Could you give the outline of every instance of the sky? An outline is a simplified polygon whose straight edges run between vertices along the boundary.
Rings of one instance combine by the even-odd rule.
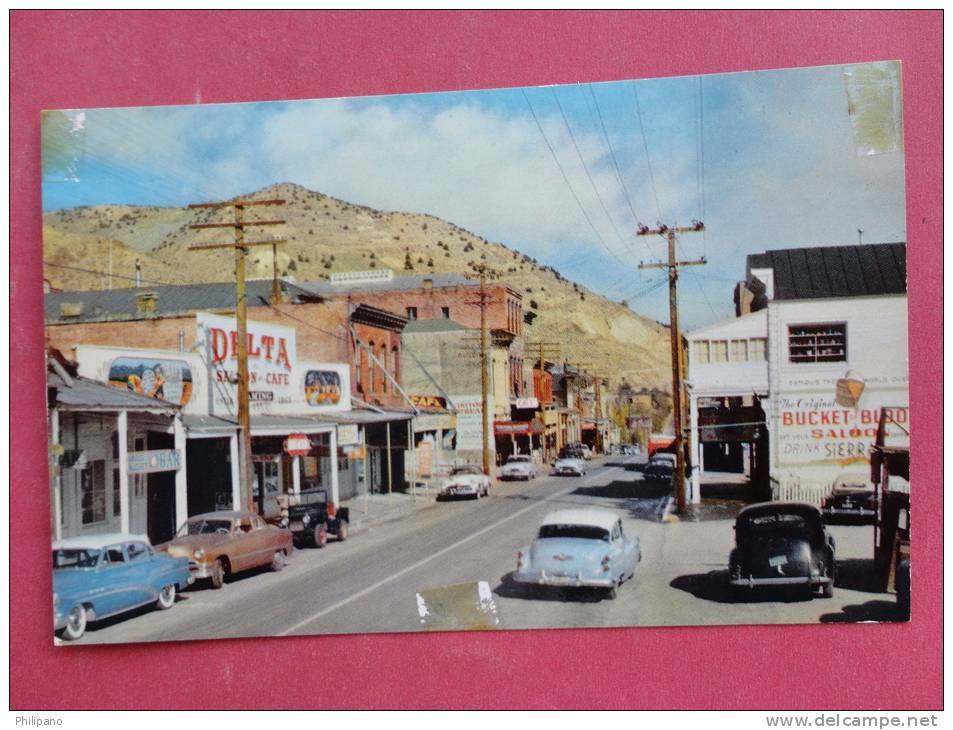
[[[638,267],[666,256],[666,242],[658,235],[636,236],[637,225],[687,225],[703,219],[706,231],[679,237],[678,259],[707,259],[707,265],[683,268],[679,280],[680,320],[687,331],[733,316],[732,286],[744,277],[746,254],[781,248],[905,241],[903,143],[869,145],[871,119],[858,115],[858,79],[896,78],[894,108],[899,109],[899,69],[893,64],[875,64],[510,89],[304,101],[84,110],[44,116],[43,203],[44,211],[98,204],[170,206],[235,197],[280,182],[293,182],[343,200],[380,209],[432,214],[531,256],[597,292],[656,320],[668,322],[668,298],[664,271]]]

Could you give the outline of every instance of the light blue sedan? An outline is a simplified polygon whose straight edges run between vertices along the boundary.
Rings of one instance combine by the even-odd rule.
[[[513,576],[514,582],[550,586],[605,588],[608,598],[614,598],[618,587],[634,575],[634,570],[642,558],[638,537],[629,538],[624,534],[621,520],[616,513],[600,509],[567,509],[553,512],[546,516],[533,543],[519,551],[517,569]]]
[[[188,559],[154,552],[147,537],[114,533],[65,539],[53,543],[54,630],[61,638],[73,641],[82,637],[89,622],[102,619],[153,603],[160,609],[170,609],[175,601],[176,592],[192,583]]]

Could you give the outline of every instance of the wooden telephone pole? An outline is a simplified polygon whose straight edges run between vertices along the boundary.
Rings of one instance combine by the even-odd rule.
[[[246,259],[248,247],[254,246],[269,245],[276,251],[277,244],[284,243],[284,239],[273,239],[261,241],[245,241],[245,227],[258,227],[284,224],[284,220],[261,220],[245,221],[245,207],[283,205],[286,201],[279,199],[190,204],[189,209],[210,208],[215,209],[234,208],[234,221],[229,223],[210,223],[189,225],[191,229],[232,228],[235,234],[234,242],[191,245],[188,250],[202,250],[232,248],[235,252],[237,353],[238,380],[237,384],[238,418],[240,429],[240,466],[239,473],[241,497],[244,509],[254,510],[253,490],[248,361],[246,276]],[[263,514],[264,484],[259,491],[259,513]]]
[[[480,347],[481,381],[482,425],[482,467],[485,474],[491,475],[490,422],[491,415],[489,411],[489,348],[486,309],[492,298],[485,288],[487,276],[493,273],[484,264],[478,268],[480,287],[476,300],[466,303],[480,307]]]
[[[677,509],[680,514],[684,513],[686,504],[685,483],[685,460],[682,418],[682,344],[678,316],[677,284],[679,267],[685,266],[702,265],[708,262],[705,258],[689,261],[677,261],[675,246],[677,234],[705,231],[704,222],[694,221],[690,227],[670,227],[660,223],[654,230],[642,225],[637,230],[637,235],[660,235],[666,237],[668,244],[668,261],[648,264],[640,263],[639,269],[663,268],[668,269],[670,313],[670,327],[672,362],[673,394],[673,409],[676,457],[675,478]]]

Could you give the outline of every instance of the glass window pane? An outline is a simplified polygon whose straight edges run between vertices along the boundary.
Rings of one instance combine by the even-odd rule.
[[[748,345],[747,340],[731,340],[731,360],[737,362],[743,362],[748,360]]]
[[[719,340],[717,341],[712,341],[711,345],[712,349],[711,354],[711,361],[717,363],[726,362],[728,358],[728,342],[724,340]]]

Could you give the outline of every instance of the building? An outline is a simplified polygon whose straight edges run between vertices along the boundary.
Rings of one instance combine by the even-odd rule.
[[[868,471],[869,457],[883,407],[891,417],[890,431],[908,429],[907,311],[905,243],[774,250],[748,256],[746,278],[735,290],[736,317],[689,333],[691,453],[693,462],[692,499],[698,500],[704,470],[748,470],[755,494],[820,501],[837,475],[850,471]]]

